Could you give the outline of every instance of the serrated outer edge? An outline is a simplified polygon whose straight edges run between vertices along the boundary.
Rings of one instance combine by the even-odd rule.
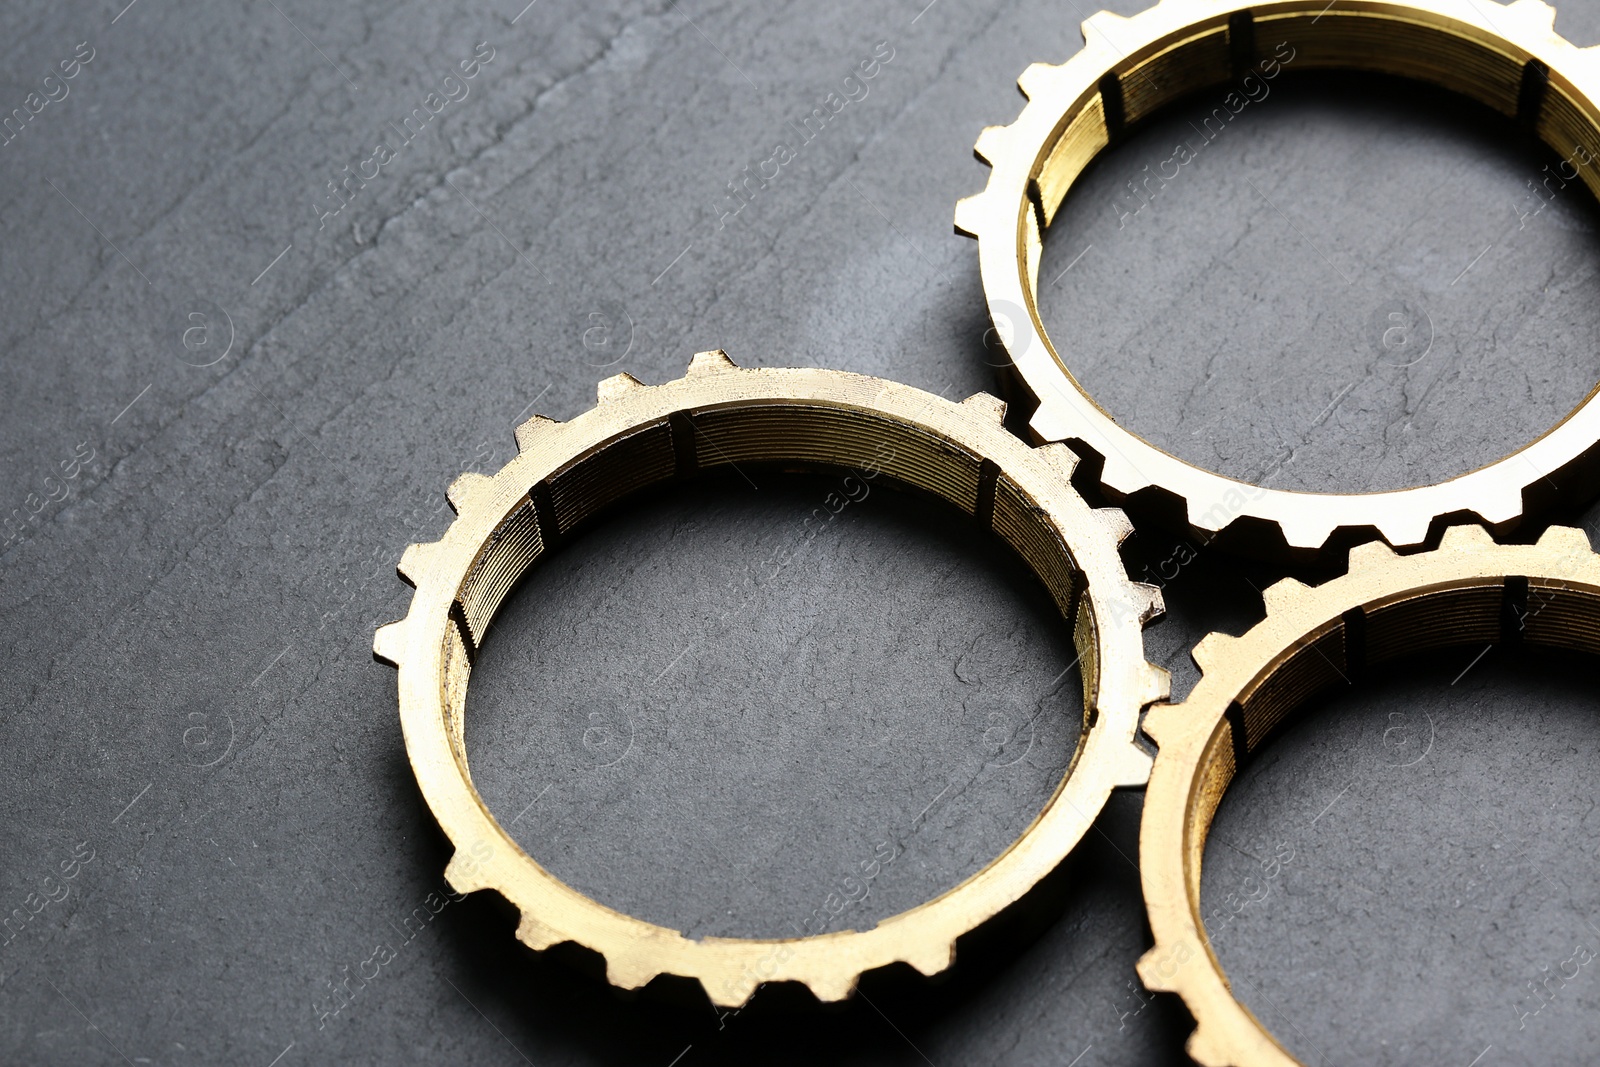
[[[1469,551],[1478,550],[1491,551],[1497,546],[1488,531],[1476,524],[1458,524],[1445,529],[1441,536],[1440,547],[1457,551]]]
[[[1065,444],[1060,442],[1052,442],[1041,445],[1039,450],[1057,469],[1063,480],[1070,483],[1081,458]]]
[[[405,548],[397,565],[397,573],[415,588],[439,553],[441,546],[437,543],[412,543]]]
[[[1003,425],[1007,410],[1006,402],[988,392],[980,392],[971,395],[961,401],[962,405],[982,413],[998,425]]]
[[[451,482],[446,491],[447,500],[458,514],[467,508],[487,501],[493,491],[493,482],[489,477],[478,472],[469,471],[463,473]]]
[[[1139,608],[1139,616],[1141,623],[1147,623],[1163,615],[1165,611],[1163,590],[1159,585],[1134,581],[1131,585],[1131,592]]]
[[[1234,640],[1231,635],[1219,632],[1212,632],[1203,637],[1191,650],[1191,657],[1195,664],[1203,673],[1211,666],[1220,662],[1220,657],[1228,654],[1230,641]]]
[[[1001,126],[991,126],[983,129],[974,144],[974,155],[981,161],[992,164],[993,160],[1001,157],[1005,151],[1008,128]]]
[[[1515,0],[1506,7],[1508,15],[1526,20],[1530,26],[1552,33],[1557,12],[1555,8],[1542,0]]]
[[[1144,783],[1150,762],[1135,740],[1140,709],[1167,694],[1167,674],[1145,661],[1138,617],[1159,610],[1159,591],[1128,580],[1105,517],[1096,515],[1062,476],[1061,448],[1032,448],[1004,429],[992,398],[963,406],[903,385],[843,372],[800,369],[739,369],[718,354],[701,354],[686,377],[654,387],[614,378],[603,402],[569,422],[533,421],[522,450],[486,482],[462,482],[471,500],[438,543],[408,548],[405,565],[418,586],[406,619],[383,629],[374,641],[397,664],[402,723],[412,766],[429,807],[456,849],[445,873],[451,885],[464,892],[493,888],[522,913],[518,936],[536,950],[571,941],[600,953],[614,981],[632,985],[664,973],[697,979],[717,1006],[738,1007],[763,982],[792,981],[807,985],[821,1000],[847,997],[860,974],[901,961],[928,975],[949,967],[958,938],[1008,905],[1051,870],[1082,836],[1114,786]],[[989,866],[951,891],[865,930],[779,940],[688,939],[679,932],[629,917],[589,900],[545,871],[507,836],[477,795],[451,735],[441,696],[443,634],[457,590],[495,526],[538,484],[581,455],[642,426],[663,423],[675,412],[773,400],[856,408],[866,417],[891,419],[948,437],[972,454],[994,459],[1007,479],[1057,524],[1079,570],[1088,576],[1086,604],[1100,648],[1095,698],[1099,713],[1068,781],[1027,833]]]
[[[516,427],[513,432],[520,452],[533,449],[552,427],[559,425],[555,420],[541,414],[535,414]]]
[[[400,656],[402,655],[406,639],[404,619],[396,622],[379,626],[374,634],[373,653],[375,658],[392,666],[398,666]]]
[[[1365,546],[1346,574],[1316,586],[1274,585],[1266,617],[1241,636],[1210,633],[1193,650],[1202,675],[1183,703],[1153,705],[1145,715],[1143,730],[1158,747],[1144,803],[1140,835],[1141,882],[1154,944],[1137,963],[1138,972],[1149,989],[1179,994],[1197,1021],[1197,1046],[1206,1056],[1199,1062],[1240,1067],[1296,1067],[1297,1062],[1234,996],[1205,936],[1197,912],[1198,879],[1189,868],[1188,812],[1197,792],[1196,771],[1210,745],[1228,743],[1222,730],[1229,706],[1310,635],[1324,634],[1349,611],[1389,602],[1425,589],[1517,576],[1600,591],[1600,562],[1583,531],[1553,526],[1535,545],[1499,545],[1480,526],[1449,533],[1440,549],[1405,555]]]
[[[597,402],[601,404],[611,403],[624,399],[634,391],[645,387],[641,381],[629,373],[622,372],[602,380],[597,384]]]
[[[1130,41],[1129,18],[1107,10],[1099,10],[1080,23],[1080,31],[1083,38],[1085,49],[1107,48],[1112,55],[1121,56],[1127,54]]]
[[[1104,459],[1101,484],[1114,501],[1155,486],[1182,500],[1190,534],[1209,539],[1245,519],[1276,526],[1288,555],[1301,559],[1321,553],[1337,533],[1375,534],[1398,548],[1420,548],[1441,517],[1477,518],[1504,534],[1523,519],[1525,492],[1541,479],[1583,457],[1600,437],[1600,399],[1593,395],[1552,430],[1493,464],[1432,485],[1377,493],[1339,494],[1270,489],[1231,479],[1185,462],[1136,437],[1095,404],[1052,354],[1031,312],[1015,323],[1016,309],[1033,307],[1020,272],[1019,219],[1032,217],[1027,194],[1041,149],[1071,105],[1092,94],[1103,73],[1202,22],[1213,26],[1234,13],[1261,8],[1244,0],[1168,0],[1128,18],[1098,14],[1085,22],[1086,46],[1063,65],[1031,65],[1018,81],[1029,101],[1012,124],[984,130],[983,149],[993,169],[983,191],[959,203],[955,229],[978,240],[981,275],[992,318],[1008,322],[1011,357],[1022,383],[1039,403],[1031,425],[1041,439],[1075,441]],[[1600,63],[1552,30],[1553,8],[1534,0],[1503,6],[1490,2],[1467,4],[1454,0],[1391,0],[1382,6],[1394,12],[1411,11],[1430,22],[1463,26],[1480,40],[1503,41],[1505,51],[1539,58],[1583,98],[1600,107]],[[1305,13],[1321,10],[1322,3],[1306,0]],[[1600,451],[1583,461],[1600,463]],[[1254,537],[1251,544],[1275,551]]]
[[[1383,541],[1371,541],[1352,547],[1348,554],[1348,569],[1353,570],[1367,567],[1384,565],[1393,559],[1397,554],[1393,548]]]
[[[714,349],[695,353],[688,367],[688,375],[693,376],[708,375],[738,369],[736,364],[726,352],[720,349]]]
[[[1111,507],[1096,509],[1096,515],[1103,523],[1119,545],[1123,544],[1134,532],[1133,524],[1124,511],[1119,508]]]
[[[1018,79],[1017,84],[1019,89],[1025,97],[1031,97],[1047,91],[1050,82],[1060,74],[1060,65],[1044,63],[1033,63],[1025,69]]]
[[[1286,577],[1266,587],[1261,594],[1266,611],[1270,614],[1277,608],[1293,603],[1300,593],[1308,587],[1302,582],[1292,577]]]

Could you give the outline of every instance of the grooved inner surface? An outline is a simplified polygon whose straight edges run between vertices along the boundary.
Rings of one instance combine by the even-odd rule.
[[[626,432],[583,455],[528,491],[533,499],[511,511],[482,546],[457,595],[449,639],[475,652],[506,594],[557,539],[578,528],[629,495],[682,473],[677,466],[692,454],[698,471],[731,470],[753,487],[756,483],[744,467],[839,471],[844,476],[814,506],[804,522],[809,528],[827,521],[880,486],[893,483],[940,498],[971,516],[979,512],[981,471],[987,459],[934,432],[890,417],[827,403],[806,404],[763,400],[682,412]],[[1032,568],[1064,615],[1072,609],[1078,571],[1060,535],[1022,489],[1006,477],[995,501],[987,506],[986,524]],[[464,678],[459,686],[445,686],[447,712],[459,721],[464,707]],[[1097,654],[1090,629],[1081,629],[1080,654],[1092,665]],[[541,517],[537,500],[547,493],[551,505]]]
[[[888,477],[846,484],[853,475],[778,476],[768,468],[743,467],[672,487],[607,516],[512,591],[474,666],[468,747],[478,790],[519,845],[557,877],[607,905],[694,936],[791,936],[870,926],[953,887],[999,855],[1042,809],[1077,752],[1085,716],[1071,635],[1051,598],[1024,566],[953,508],[919,495],[883,492]],[[612,606],[624,588],[634,604],[646,588],[650,611],[619,613]]]
[[[830,408],[769,405],[758,408],[720,408],[699,413],[694,421],[701,441],[706,443],[699,462],[706,467],[772,460],[800,466],[825,466],[880,471],[917,488],[932,492],[971,514],[976,502],[980,458],[931,434],[907,428],[886,417],[870,416]]]
[[[1483,646],[1468,646],[1398,660],[1354,689],[1338,691],[1257,755],[1240,775],[1215,818],[1200,901],[1214,948],[1239,998],[1302,1063],[1471,1063],[1493,1044],[1480,1063],[1586,1062],[1600,1034],[1600,942],[1594,837],[1600,760],[1592,655],[1497,646],[1461,676]]]
[[[1180,99],[1206,89],[1229,89],[1237,77],[1240,95],[1277,77],[1283,68],[1351,70],[1394,75],[1426,83],[1471,98],[1511,118],[1519,115],[1527,56],[1510,54],[1503,46],[1478,37],[1476,31],[1431,24],[1415,13],[1397,14],[1374,9],[1348,10],[1313,4],[1305,12],[1281,12],[1256,18],[1248,41],[1230,42],[1231,28],[1224,24],[1190,32],[1142,57],[1117,64],[1114,71],[1121,85],[1124,121],[1135,124]],[[1587,134],[1592,149],[1594,126],[1567,126],[1581,111],[1563,90],[1567,108],[1561,119],[1537,123],[1539,133],[1558,149],[1568,149],[1567,138]],[[1079,155],[1055,153],[1047,145],[1041,183],[1064,191],[1085,162]],[[1590,176],[1590,188],[1600,188]]]
[[[1079,576],[1053,525],[1005,471],[935,431],[833,404],[761,401],[681,412],[618,437],[543,480],[502,524],[467,575],[449,624],[446,703],[457,752],[473,754],[474,782],[505,828],[543,867],[605,904],[696,936],[787,936],[863,927],[933,898],[983,868],[1030,824],[1072,765],[1086,731],[1083,680],[1096,670],[1093,625],[1075,597]],[[655,584],[659,612],[611,619],[605,607],[617,582]],[[806,800],[818,795],[857,798],[819,823]],[[938,567],[907,570],[905,543],[923,543]],[[652,485],[637,514],[608,513],[609,505]],[[1015,555],[992,559],[995,540],[973,521],[978,512]],[[469,675],[475,712],[473,742],[463,737]],[[555,543],[562,546],[565,566],[535,567]],[[757,688],[777,662],[782,683]],[[592,536],[569,536],[605,514]]]
[[[1584,684],[1600,651],[1600,596],[1533,580],[1524,606],[1506,612],[1502,588],[1475,583],[1404,600],[1367,613],[1367,634],[1392,632],[1396,639],[1370,651],[1374,665],[1353,688],[1344,684],[1343,623],[1278,667],[1244,704],[1248,763],[1237,769],[1226,719],[1199,770],[1200,785],[1185,836],[1191,892],[1236,995],[1303,1061],[1408,1063],[1460,1042],[1511,1046],[1529,1039],[1517,1022],[1553,998],[1535,999],[1525,984],[1571,952],[1545,959],[1566,938],[1600,953],[1600,936],[1581,919],[1597,901],[1547,886],[1537,864],[1557,863],[1574,876],[1571,830],[1594,806],[1593,756],[1600,751],[1600,732],[1588,718],[1595,704]],[[1543,715],[1512,721],[1502,709],[1520,705],[1493,692],[1515,681],[1507,665],[1535,664],[1545,679],[1567,678]],[[1506,825],[1463,825],[1429,798],[1445,793],[1445,784],[1505,795]],[[1441,1018],[1391,1018],[1383,984],[1425,975],[1438,990]],[[1390,928],[1414,908],[1433,917],[1470,905],[1457,931],[1426,940]],[[1380,979],[1358,990],[1332,990],[1304,973],[1325,966],[1342,973],[1376,973]],[[1357,897],[1318,898],[1316,886],[1373,883]],[[1462,1027],[1467,1002],[1499,1005],[1470,1032]],[[1364,880],[1351,870],[1382,856],[1389,869]],[[1369,966],[1346,970],[1320,953],[1368,958]],[[1585,1028],[1568,1003],[1544,1013]],[[1578,994],[1579,1004],[1600,1004],[1600,983]],[[1582,877],[1592,886],[1592,850],[1583,847]],[[1429,626],[1407,624],[1410,640],[1402,640],[1397,622],[1424,618]],[[1317,780],[1303,780],[1294,767],[1316,764]],[[1459,810],[1493,810],[1497,802],[1487,798]],[[1304,931],[1290,946],[1280,936],[1288,928]],[[1343,825],[1332,812],[1359,808]]]
[[[1313,26],[1311,14],[1256,19],[1252,63],[1236,75],[1224,25],[1120,71],[1129,131],[1084,171],[1085,152],[1042,154],[1037,184],[1050,225],[1033,279],[1041,319],[1070,374],[1127,429],[1197,466],[1274,488],[1358,492],[1433,483],[1495,461],[1525,445],[1580,404],[1600,377],[1600,251],[1593,239],[1600,158],[1592,111],[1557,74],[1527,90],[1522,59],[1414,22],[1331,10]],[[1508,390],[1533,409],[1515,421],[1501,417]],[[1080,141],[1091,141],[1077,123],[1062,125]],[[1173,345],[1178,336],[1208,338],[1201,344]]]

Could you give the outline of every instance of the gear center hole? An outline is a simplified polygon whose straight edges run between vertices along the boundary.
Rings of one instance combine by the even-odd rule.
[[[1099,156],[1066,196],[1044,241],[1038,291],[1041,319],[1081,385],[1128,429],[1187,461],[1231,477],[1274,488],[1342,492],[1390,490],[1447,480],[1519,450],[1574,409],[1600,379],[1600,213],[1576,172],[1586,166],[1533,142],[1511,120],[1475,102],[1413,81],[1369,75],[1296,72],[1292,61],[1247,94],[1230,85],[1207,90],[1164,109]]]
[[[948,504],[878,488],[823,521],[805,521],[839,488],[840,476],[756,472],[757,492],[739,474],[715,475],[630,499],[525,577],[497,613],[471,678],[465,736],[475,784],[501,824],[536,861],[572,886],[609,906],[695,937],[789,937],[871,926],[952,888],[1003,852],[1044,808],[1076,751],[1083,722],[1082,684],[1070,631],[1044,589],[1020,561]]]
[[[1596,798],[1600,795],[1600,731],[1591,684],[1595,660],[1585,654],[1528,646],[1480,645],[1412,656],[1375,669],[1366,680],[1309,705],[1252,756],[1225,793],[1206,843],[1201,891],[1202,919],[1236,995],[1302,1062],[1470,1062],[1490,1044],[1511,1062],[1578,1062],[1600,1034],[1600,884],[1595,881]]]

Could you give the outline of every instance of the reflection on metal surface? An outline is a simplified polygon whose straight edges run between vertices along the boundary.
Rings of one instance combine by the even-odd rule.
[[[1197,537],[1251,552],[1307,559],[1320,553],[1331,539],[1380,536],[1396,547],[1420,546],[1446,522],[1475,517],[1502,534],[1520,522],[1525,510],[1592,487],[1600,473],[1600,407],[1593,392],[1555,428],[1501,461],[1442,482],[1403,490],[1355,494],[1296,492],[1231,479],[1180,460],[1122,427],[1088,395],[1071,372],[1071,356],[1047,336],[1036,308],[1042,238],[1072,184],[1093,158],[1131,126],[1188,93],[1220,85],[1228,90],[1205,125],[1223,128],[1283,70],[1349,69],[1405,76],[1452,90],[1506,114],[1552,147],[1563,158],[1561,177],[1600,193],[1600,64],[1553,31],[1553,9],[1538,0],[1521,0],[1509,6],[1453,0],[1298,0],[1257,6],[1238,0],[1165,0],[1128,19],[1103,11],[1084,23],[1085,48],[1063,65],[1034,64],[1018,80],[1029,101],[1013,124],[984,129],[974,151],[993,168],[984,192],[959,202],[955,217],[957,231],[977,238],[984,291],[1019,394],[1038,404],[1029,424],[1039,440],[1068,442],[1102,462],[1098,481],[1116,502],[1140,493],[1162,503]],[[1427,353],[1405,308],[1389,308],[1382,336],[1384,362],[1405,367]]]
[[[1239,766],[1271,733],[1317,692],[1354,680],[1370,666],[1429,649],[1514,641],[1600,653],[1600,562],[1583,531],[1554,526],[1534,545],[1497,545],[1481,526],[1449,527],[1438,550],[1402,556],[1378,541],[1351,550],[1347,574],[1312,588],[1290,578],[1265,590],[1266,618],[1240,637],[1212,632],[1192,652],[1203,675],[1183,704],[1152,707],[1143,727],[1159,748],[1143,808],[1139,867],[1155,946],[1139,961],[1139,972],[1149,989],[1180,994],[1198,1024],[1187,1048],[1206,1067],[1294,1067],[1298,1062],[1232,993],[1200,914],[1201,864],[1213,817]],[[1422,749],[1403,766],[1418,762],[1432,743],[1430,718],[1428,739],[1408,738],[1405,748]]]
[[[448,490],[458,516],[441,541],[407,548],[399,572],[417,588],[407,617],[376,632],[376,657],[398,666],[401,718],[410,760],[423,795],[456,850],[445,874],[460,893],[494,888],[521,911],[518,937],[536,950],[571,941],[602,954],[612,984],[637,989],[663,973],[698,979],[717,1006],[742,1006],[762,982],[799,981],[823,1001],[845,999],[862,973],[902,961],[930,976],[951,966],[956,940],[1024,896],[1074,848],[1115,787],[1144,784],[1151,759],[1135,740],[1140,711],[1167,693],[1167,675],[1144,660],[1141,626],[1162,610],[1158,590],[1128,580],[1117,549],[1132,528],[1118,509],[1091,509],[1068,483],[1075,457],[1062,444],[1032,448],[1003,429],[1004,404],[982,393],[960,404],[892,382],[829,370],[739,370],[721,351],[697,354],[685,378],[650,388],[623,373],[600,383],[598,406],[566,424],[536,416],[516,430],[521,453],[496,475],[464,474]],[[1054,796],[1020,839],[979,872],[942,896],[862,931],[847,930],[789,939],[688,939],[682,933],[617,913],[560,882],[520,849],[487,809],[471,781],[463,738],[466,689],[478,647],[498,607],[519,577],[589,518],[638,489],[714,469],[756,464],[793,468],[856,469],[940,497],[1009,544],[1045,585],[1071,628],[1083,668],[1085,711],[1077,752]],[[597,758],[612,760],[628,740],[615,722],[593,727]]]

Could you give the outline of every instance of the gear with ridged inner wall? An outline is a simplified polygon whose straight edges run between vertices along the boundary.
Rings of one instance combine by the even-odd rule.
[[[1207,835],[1224,793],[1245,760],[1315,694],[1356,680],[1368,667],[1416,652],[1449,647],[1516,641],[1600,654],[1600,561],[1582,530],[1553,526],[1533,545],[1498,545],[1480,525],[1448,527],[1437,550],[1401,556],[1379,541],[1352,548],[1347,573],[1313,588],[1289,578],[1265,589],[1266,618],[1239,637],[1212,632],[1192,650],[1202,676],[1184,702],[1151,707],[1143,728],[1159,748],[1144,802],[1140,836],[1140,875],[1154,946],[1139,960],[1138,971],[1148,989],[1179,994],[1197,1023],[1187,1050],[1204,1067],[1293,1067],[1299,1063],[1234,995],[1200,918],[1201,867]]]
[[[1094,157],[1132,125],[1184,96],[1244,78],[1259,62],[1291,56],[1294,70],[1337,69],[1384,73],[1424,81],[1479,101],[1510,117],[1566,158],[1600,160],[1600,54],[1573,46],[1553,30],[1554,10],[1540,0],[1521,0],[1506,7],[1488,0],[1307,0],[1254,4],[1231,0],[1166,0],[1128,19],[1103,11],[1083,22],[1084,49],[1063,65],[1034,64],[1018,80],[1027,103],[1013,124],[983,129],[974,153],[993,168],[984,191],[957,204],[955,231],[977,238],[983,288],[996,332],[1009,355],[1007,396],[1037,404],[1029,426],[1038,441],[1067,441],[1099,465],[1098,481],[1112,501],[1145,504],[1185,525],[1191,536],[1242,552],[1308,562],[1341,544],[1379,537],[1398,548],[1418,547],[1451,521],[1479,521],[1503,535],[1528,511],[1592,492],[1600,483],[1600,390],[1593,391],[1553,429],[1501,460],[1448,480],[1402,490],[1341,494],[1273,489],[1230,478],[1183,461],[1124,428],[1089,396],[1042,325],[1036,299],[1043,236],[1073,183]],[[1600,194],[1600,167],[1579,166],[1589,191]]]
[[[398,668],[400,714],[409,759],[423,796],[454,849],[445,877],[460,892],[495,889],[520,911],[519,939],[537,951],[570,941],[601,954],[610,983],[633,990],[664,974],[697,979],[716,1006],[740,1007],[763,982],[801,982],[822,1002],[847,998],[863,973],[901,962],[929,976],[952,965],[957,940],[1019,900],[1066,858],[1115,789],[1146,782],[1151,758],[1136,739],[1141,711],[1168,693],[1168,675],[1145,661],[1141,628],[1162,610],[1158,589],[1129,581],[1117,550],[1132,528],[1120,509],[1092,509],[1069,484],[1076,456],[1063,445],[1033,447],[1003,428],[1004,403],[981,392],[959,404],[907,386],[855,374],[815,369],[739,369],[720,350],[695,355],[686,378],[650,387],[623,373],[599,384],[599,405],[565,424],[537,416],[516,429],[520,453],[495,475],[463,474],[447,490],[457,516],[440,542],[410,545],[398,570],[416,589],[407,618],[377,630],[373,653]],[[474,658],[493,616],[518,578],[589,518],[645,486],[737,464],[774,464],[786,469],[856,469],[944,499],[1008,543],[1046,587],[1070,626],[1083,669],[1085,717],[1076,751],[1050,801],[1017,841],[977,873],[943,895],[861,931],[848,930],[795,939],[695,939],[610,909],[558,880],[521,849],[490,813],[471,781],[463,738],[466,691]]]

